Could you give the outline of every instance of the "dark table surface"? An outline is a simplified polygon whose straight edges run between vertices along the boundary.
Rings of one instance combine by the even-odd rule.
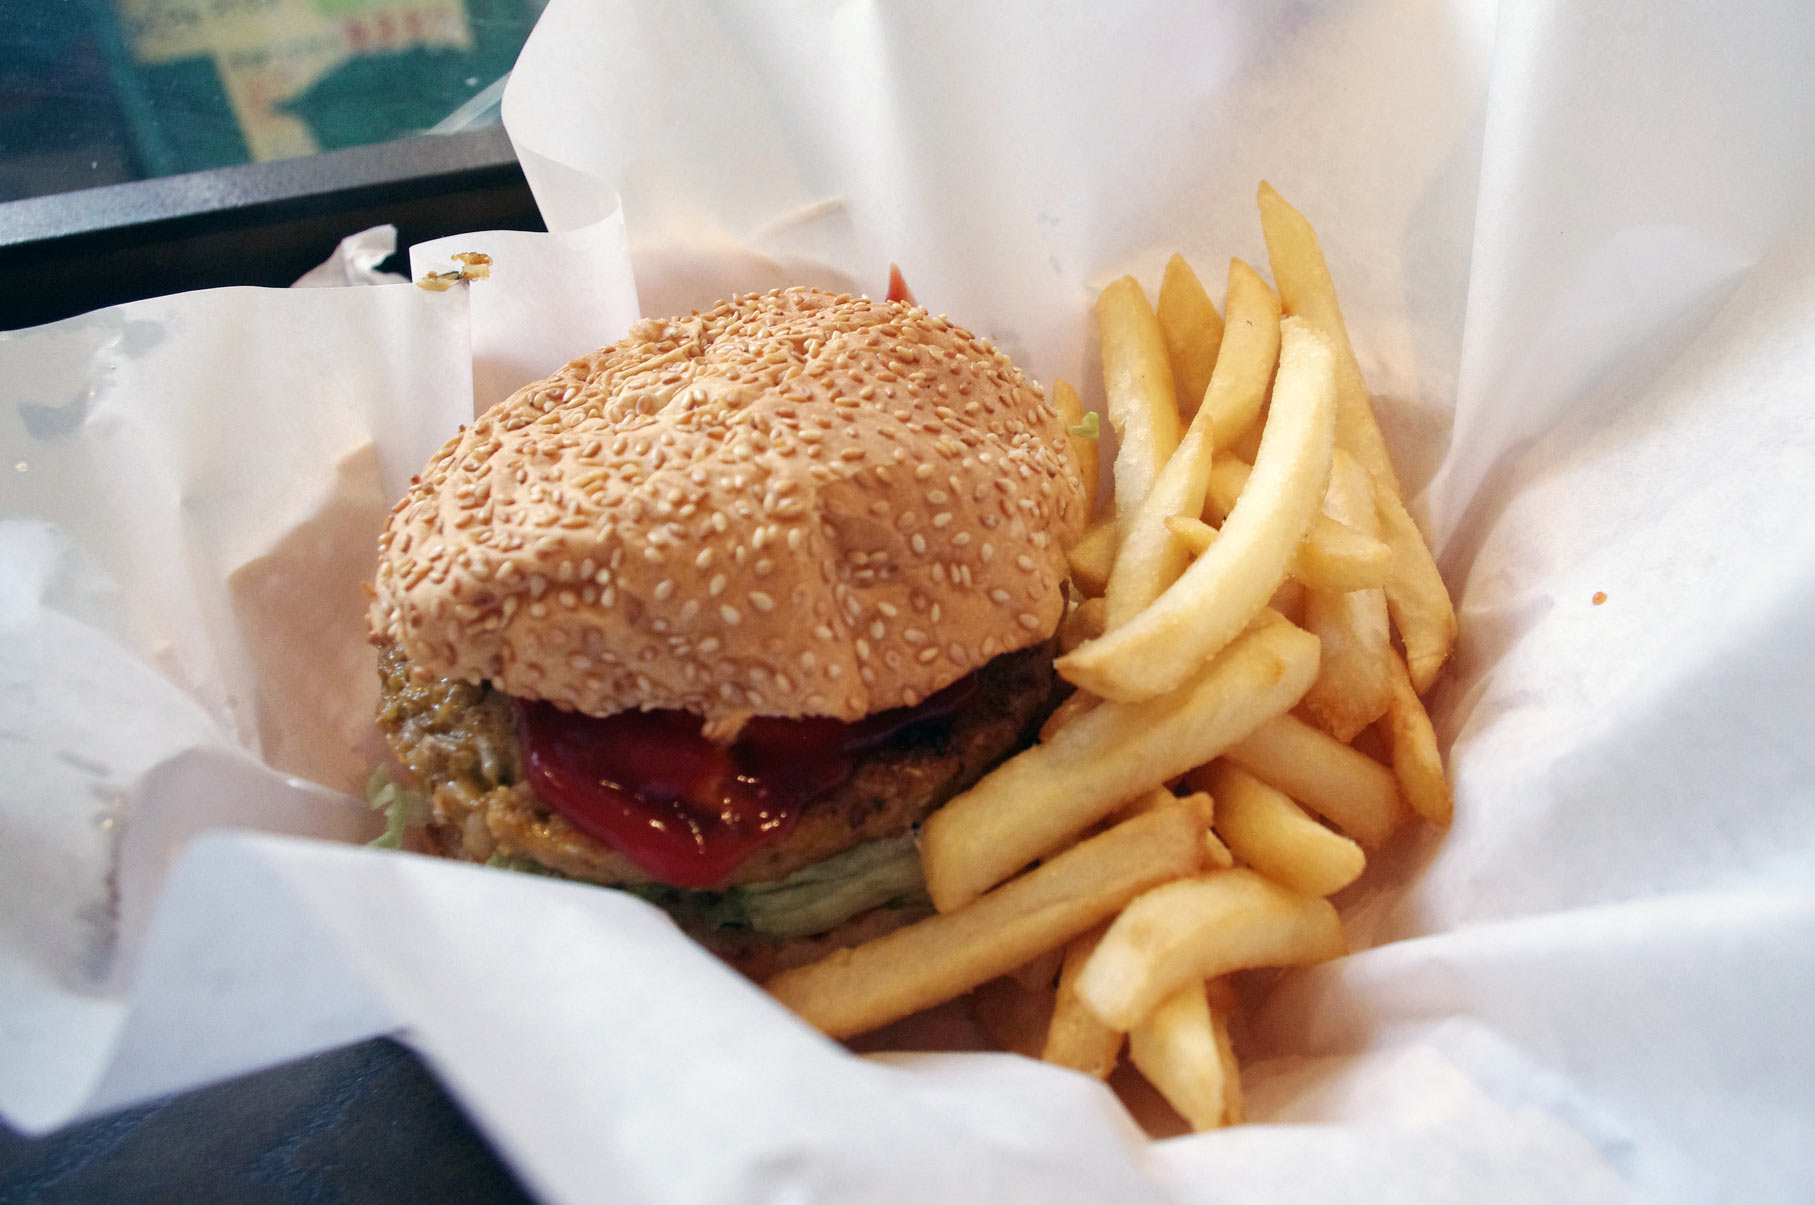
[[[33,1140],[0,1126],[0,1205],[76,1202],[268,1202],[286,1205],[357,1205],[414,1201],[516,1203],[532,1200],[416,1056],[397,1043],[380,1038],[66,1128]]]

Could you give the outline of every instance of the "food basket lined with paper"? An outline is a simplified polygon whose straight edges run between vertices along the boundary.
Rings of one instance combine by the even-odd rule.
[[[784,1185],[831,1199],[908,1195],[1130,1199],[1373,1189],[1381,1200],[1469,1189],[1475,1199],[1786,1197],[1806,1163],[1808,1047],[1787,1023],[1810,974],[1808,845],[1794,821],[1808,779],[1802,614],[1809,599],[1807,344],[1806,31],[1788,10],[1708,29],[1685,16],[1633,25],[1616,12],[1379,3],[1120,20],[870,7],[552,7],[526,50],[505,115],[552,228],[578,228],[620,197],[643,311],[660,315],[787,283],[861,292],[897,260],[920,301],[987,335],[1038,379],[1072,381],[1093,409],[1118,343],[1097,336],[1096,298],[1130,272],[1172,313],[1160,268],[1174,250],[1202,271],[1234,255],[1270,275],[1288,316],[1266,437],[1249,447],[1212,416],[1191,474],[1152,460],[1146,489],[1202,490],[1198,514],[1119,506],[1129,525],[1073,549],[1073,579],[1104,602],[1073,624],[1067,659],[1099,705],[1062,711],[1036,754],[1114,727],[1195,672],[1189,659],[1121,658],[1185,563],[1289,611],[1337,644],[1380,649],[1381,595],[1407,661],[1367,660],[1227,750],[1158,775],[1182,784],[1004,888],[994,883],[1053,849],[986,846],[1002,867],[955,864],[931,894],[955,920],[1116,837],[1175,829],[1191,837],[1191,873],[1222,850],[1249,868],[1180,879],[1155,931],[1287,900],[1314,958],[1334,949],[1307,901],[1369,867],[1339,898],[1350,955],[1233,992],[1176,989],[1243,962],[1203,957],[1170,978],[1143,961],[1102,914],[1053,928],[1043,976],[1023,970],[1092,1068],[1090,1020],[1125,1019],[1136,1066],[1198,1069],[1188,1088],[1149,1073],[1187,1111],[1230,1112],[1214,1082],[1240,1008],[1241,1106],[1255,1125],[1143,1147],[1099,1084],[1025,1059],[948,1055],[852,1059],[686,942],[642,902],[580,885],[315,843],[209,834],[167,872],[182,835],[216,821],[322,834],[354,824],[314,782],[349,789],[374,687],[356,604],[311,625],[281,603],[297,569],[356,588],[382,511],[459,417],[384,413],[365,400],[445,393],[334,382],[353,403],[286,441],[269,396],[220,425],[198,380],[156,422],[119,392],[169,390],[134,367],[162,360],[133,315],[63,357],[75,380],[113,364],[112,385],[68,415],[47,366],[20,422],[20,489],[66,454],[126,467],[82,503],[45,486],[6,534],[18,574],[9,663],[42,723],[9,710],[7,731],[108,770],[109,806],[64,759],[7,799],[8,932],[6,1113],[37,1125],[376,1032],[403,1031],[540,1193],[730,1200]],[[1306,752],[1373,726],[1382,797],[1442,810],[1413,700],[1434,669],[1393,594],[1403,512],[1360,504],[1381,467],[1341,432],[1343,352],[1325,369],[1250,198],[1263,177],[1319,225],[1346,332],[1410,511],[1424,521],[1461,612],[1458,650],[1425,702],[1453,769],[1450,832],[1325,811],[1318,781],[1346,764]],[[1199,655],[1216,671],[1261,658],[1304,671],[1291,628],[1232,613]],[[413,321],[427,353],[460,294],[406,302],[378,289],[359,322],[306,317],[326,338]],[[1245,501],[1258,484],[1296,502],[1306,533],[1254,579]],[[107,530],[138,481],[176,506],[176,539],[145,519],[142,556]],[[58,734],[83,714],[55,682],[114,682],[97,719],[144,735],[78,745]],[[1328,471],[1301,471],[1317,448],[1324,373],[1335,386]],[[233,470],[231,432],[257,448],[262,492]],[[165,346],[192,336],[170,310],[158,319]],[[113,862],[108,807],[134,835]],[[299,365],[285,392],[327,402]],[[273,633],[316,655],[274,657]]]

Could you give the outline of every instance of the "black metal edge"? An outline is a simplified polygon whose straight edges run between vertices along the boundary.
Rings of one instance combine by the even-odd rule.
[[[501,127],[453,135],[423,137],[297,159],[91,190],[0,206],[0,331],[23,329],[117,304],[165,294],[230,285],[285,286],[328,256],[343,237],[383,222],[397,227],[400,248],[442,236],[484,229],[545,230],[530,190]]]
[[[517,171],[516,158],[503,128],[495,126],[451,135],[423,136],[295,158],[100,187],[64,194],[0,203],[0,248],[11,253],[74,238],[107,234],[127,237],[148,227],[233,213],[251,220],[266,207],[334,207],[337,196],[403,187],[415,192],[433,188],[436,180],[489,170]]]

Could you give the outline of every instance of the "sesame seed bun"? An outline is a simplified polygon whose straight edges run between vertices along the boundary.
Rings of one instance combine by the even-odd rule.
[[[1082,486],[1058,414],[1002,353],[962,328],[911,305],[796,289],[735,298],[701,314],[637,323],[627,338],[519,391],[445,445],[394,511],[381,541],[371,620],[374,642],[399,645],[418,673],[474,681],[597,716],[637,708],[686,710],[705,717],[708,734],[727,740],[750,715],[859,717],[919,701],[1000,654],[1046,640],[1061,614],[1066,550],[1084,523]]]

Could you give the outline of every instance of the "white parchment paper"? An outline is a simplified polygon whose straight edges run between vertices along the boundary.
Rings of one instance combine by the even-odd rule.
[[[1259,1014],[1244,1079],[1258,1126],[1144,1145],[1106,1092],[1081,1078],[1005,1056],[847,1057],[676,937],[655,912],[610,892],[291,837],[191,833],[224,826],[347,840],[370,821],[341,795],[365,765],[371,682],[356,593],[388,500],[457,422],[532,366],[471,299],[404,288],[212,293],[145,303],[0,339],[1,733],[12,769],[0,794],[0,1113],[33,1128],[375,1033],[397,1032],[421,1050],[532,1187],[553,1200],[1803,1200],[1815,1175],[1815,1044],[1802,1015],[1815,993],[1815,687],[1815,518],[1815,27],[1802,4],[1339,2],[1173,6],[552,3],[513,76],[504,117],[556,240],[621,216],[636,274],[561,281],[562,252],[544,255],[525,294],[667,312],[738,289],[804,281],[878,291],[895,260],[923,302],[999,339],[1039,378],[1093,382],[1093,292],[1125,271],[1151,284],[1174,249],[1214,283],[1232,253],[1266,270],[1252,190],[1265,177],[1317,222],[1392,449],[1461,607],[1464,637],[1432,710],[1450,750],[1458,822],[1394,845],[1344,903],[1357,955],[1283,980]]]

